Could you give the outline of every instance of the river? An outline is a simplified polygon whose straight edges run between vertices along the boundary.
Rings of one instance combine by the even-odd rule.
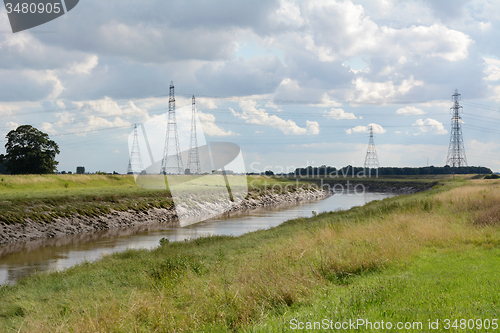
[[[13,283],[20,278],[30,275],[36,272],[60,270],[73,266],[86,260],[91,261],[98,259],[107,254],[123,251],[129,248],[140,248],[151,249],[159,245],[159,240],[164,237],[172,241],[180,241],[208,235],[229,235],[238,236],[248,232],[274,227],[288,220],[300,217],[309,217],[316,213],[327,211],[343,210],[362,205],[373,200],[380,200],[395,195],[388,193],[369,193],[357,194],[350,192],[341,192],[320,201],[301,203],[297,205],[266,208],[231,213],[231,215],[207,220],[202,222],[184,227],[162,224],[156,224],[139,227],[113,229],[106,231],[77,235],[73,235],[18,244],[12,244],[0,247],[0,284]]]

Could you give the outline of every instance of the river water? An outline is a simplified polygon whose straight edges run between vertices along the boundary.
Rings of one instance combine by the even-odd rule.
[[[316,213],[327,211],[343,210],[362,205],[373,200],[380,200],[395,195],[388,193],[370,193],[356,194],[352,192],[339,192],[334,195],[319,201],[303,203],[297,205],[266,208],[231,213],[222,217],[211,219],[185,227],[163,224],[152,224],[145,226],[126,228],[120,228],[87,234],[73,235],[19,244],[13,244],[0,247],[0,284],[13,283],[20,278],[30,275],[36,272],[60,270],[73,266],[86,260],[91,261],[98,259],[107,254],[123,251],[129,248],[140,248],[151,249],[159,245],[159,240],[164,237],[172,241],[180,241],[208,235],[229,235],[238,236],[248,232],[274,227],[288,220],[300,217],[309,217]]]

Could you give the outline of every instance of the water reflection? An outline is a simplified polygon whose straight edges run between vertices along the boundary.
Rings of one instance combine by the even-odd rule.
[[[21,278],[37,272],[64,269],[87,260],[91,261],[98,259],[103,255],[126,250],[128,248],[142,248],[151,249],[158,246],[160,238],[165,237],[171,241],[177,241],[209,235],[229,235],[238,236],[248,232],[274,227],[289,219],[311,216],[313,211],[317,212],[330,211],[349,208],[361,205],[373,200],[379,200],[394,195],[385,193],[366,193],[362,195],[357,195],[352,193],[342,192],[320,201],[306,203],[290,206],[283,206],[228,213],[223,216],[181,228],[177,223],[168,224],[164,223],[125,228],[118,228],[105,231],[76,235],[67,236],[18,244],[12,244],[0,247],[0,284],[11,283]]]

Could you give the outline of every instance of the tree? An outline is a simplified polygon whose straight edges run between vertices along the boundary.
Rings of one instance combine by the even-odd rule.
[[[7,174],[7,169],[5,165],[5,161],[2,160],[2,156],[4,155],[0,155],[0,174]]]
[[[12,174],[46,174],[55,173],[58,162],[55,160],[56,154],[60,153],[57,143],[50,139],[47,134],[29,125],[23,125],[14,130],[10,131],[6,137],[9,140],[5,146],[6,150],[6,155],[0,155],[0,161],[4,162],[8,172]]]

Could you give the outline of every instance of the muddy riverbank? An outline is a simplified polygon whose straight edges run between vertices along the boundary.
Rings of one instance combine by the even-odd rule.
[[[87,216],[76,214],[68,218],[57,218],[50,222],[46,223],[34,221],[26,218],[24,223],[19,223],[11,225],[4,224],[0,224],[0,246],[13,243],[33,241],[39,239],[54,238],[62,236],[89,233],[98,231],[162,223],[173,225],[178,224],[178,220],[177,211],[172,208],[152,208],[146,211],[116,211],[112,210],[109,214],[104,214],[97,216]],[[250,197],[237,204],[229,203],[227,211],[234,211],[273,206],[309,201],[319,200],[333,194],[326,190],[301,190],[301,191],[282,193],[284,194],[273,194],[269,193],[255,198]],[[210,204],[199,211],[209,215],[211,210]],[[180,214],[184,214],[188,216],[193,213],[185,209],[179,209]]]

